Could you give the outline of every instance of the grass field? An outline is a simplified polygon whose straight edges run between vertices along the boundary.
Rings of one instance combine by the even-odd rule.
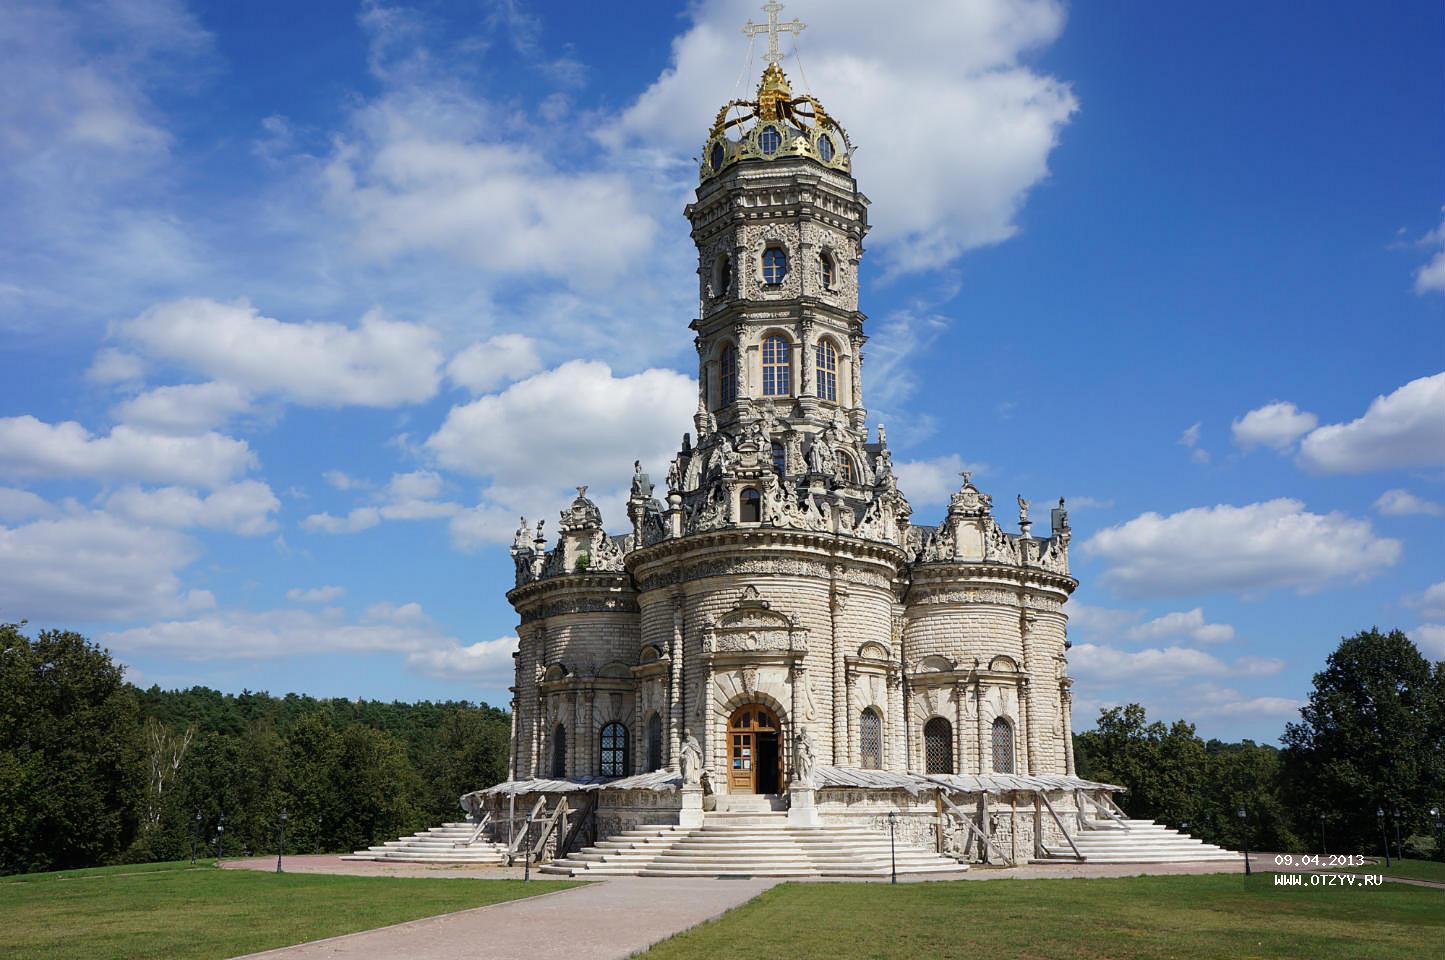
[[[575,886],[567,881],[536,881],[327,876],[228,870],[179,863],[138,865],[0,878],[0,957],[43,958],[47,960],[213,960]]]
[[[1393,859],[1390,866],[1386,866],[1382,859],[1379,863],[1349,869],[1337,872],[1349,872],[1367,874],[1379,873],[1388,876],[1445,883],[1445,863],[1438,861],[1411,859]]]
[[[1274,887],[1271,874],[1251,876],[1222,875],[1088,879],[962,881],[889,885],[861,884],[784,884],[722,917],[658,945],[644,955],[647,960],[705,957],[715,960],[787,957],[793,960],[960,958],[1086,958],[1090,960],[1135,960],[1216,958],[1413,959],[1437,955],[1445,936],[1445,891],[1389,883],[1370,888]]]

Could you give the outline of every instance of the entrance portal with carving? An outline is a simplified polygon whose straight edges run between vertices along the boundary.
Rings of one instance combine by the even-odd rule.
[[[780,748],[780,725],[775,714],[766,707],[759,704],[747,704],[735,711],[730,718],[728,726],[729,758],[728,784],[729,792],[735,794],[774,794],[782,791],[782,752]]]

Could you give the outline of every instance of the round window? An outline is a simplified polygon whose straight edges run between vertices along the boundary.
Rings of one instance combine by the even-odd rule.
[[[716,171],[720,169],[725,159],[725,152],[721,143],[715,142],[711,148],[709,160],[712,170]]]
[[[781,135],[775,127],[769,126],[764,129],[759,137],[759,146],[762,152],[770,155],[776,152],[780,148],[782,141]]]
[[[825,135],[820,137],[817,143],[817,149],[820,156],[825,162],[831,162],[835,154],[834,144],[829,136]]]

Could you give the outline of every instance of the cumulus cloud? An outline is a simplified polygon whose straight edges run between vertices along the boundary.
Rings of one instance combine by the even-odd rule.
[[[960,475],[962,471],[982,472],[986,469],[983,465],[965,462],[957,453],[933,458],[895,462],[894,469],[900,488],[915,507],[921,506],[947,504],[953,493],[960,489],[962,482]]]
[[[1387,516],[1400,516],[1419,515],[1440,516],[1445,515],[1445,506],[1437,502],[1425,500],[1404,489],[1396,488],[1383,492],[1374,503],[1374,509],[1381,514]]]
[[[1185,636],[1199,643],[1218,643],[1233,640],[1236,632],[1231,625],[1225,624],[1206,623],[1201,607],[1192,610],[1172,612],[1130,628],[1125,634],[1129,639],[1147,641],[1176,636]]]
[[[280,503],[267,483],[255,480],[245,480],[219,488],[207,495],[202,495],[191,489],[172,487],[146,490],[133,486],[123,488],[110,495],[105,502],[107,511],[142,524],[179,528],[203,528],[227,531],[249,536],[270,532],[277,528],[272,515],[280,509]]]
[[[1290,586],[1307,593],[1337,579],[1361,580],[1397,563],[1403,548],[1398,540],[1376,536],[1369,522],[1337,512],[1322,515],[1308,512],[1301,501],[1282,498],[1243,506],[1225,504],[1194,508],[1166,516],[1151,512],[1098,532],[1081,546],[1083,551],[1108,563],[1102,580],[1127,596],[1159,596],[1220,591],[1250,592]]]
[[[86,512],[54,518],[45,518],[15,527],[0,526],[0,620],[25,619],[45,623],[79,624],[108,620],[125,620],[204,609],[215,603],[206,590],[184,590],[177,574],[199,555],[195,541],[177,531],[141,526],[103,512]]]
[[[1291,402],[1276,401],[1250,411],[1232,422],[1232,433],[1235,444],[1245,450],[1263,446],[1281,452],[1289,449],[1299,437],[1314,429],[1319,419],[1312,413],[1301,411]]]
[[[816,96],[835,111],[860,149],[854,171],[874,203],[873,241],[893,270],[918,270],[942,266],[966,250],[1005,240],[1017,231],[1015,217],[1030,189],[1047,177],[1049,156],[1078,103],[1067,85],[1024,64],[1027,57],[1055,42],[1064,27],[1064,5],[1050,0],[995,0],[966,4],[935,0],[908,5],[909,30],[897,30],[896,10],[863,0],[836,0],[805,34],[807,80]],[[671,64],[600,138],[615,150],[635,153],[638,142],[646,144],[656,163],[685,171],[705,138],[706,122],[725,101],[756,84],[760,67],[742,79],[743,91],[732,89],[744,57],[738,39],[739,24],[758,13],[752,0],[716,0],[692,5],[688,29],[673,41]],[[804,87],[802,73],[791,60],[786,64],[796,88]]]
[[[246,411],[250,405],[250,396],[241,388],[229,383],[209,382],[158,387],[116,404],[111,413],[118,421],[155,433],[182,435],[202,433],[223,425],[233,417]]]
[[[1065,608],[1069,623],[1069,634],[1076,639],[1081,636],[1108,640],[1122,634],[1141,619],[1143,610],[1127,610],[1099,607],[1071,600]]]
[[[409,654],[407,660],[408,667],[419,673],[445,680],[467,680],[490,686],[505,688],[514,682],[514,661],[512,655],[518,645],[517,636],[511,635],[491,640],[477,642],[466,646],[456,645],[439,649],[421,651]]]
[[[485,394],[507,383],[522,379],[535,373],[542,368],[536,340],[521,334],[501,334],[485,341],[471,344],[454,356],[447,366],[447,375],[450,381],[476,394]]]
[[[1419,243],[1435,248],[1429,261],[1416,270],[1414,288],[1416,293],[1421,294],[1432,292],[1445,292],[1445,219],[1441,225],[1424,236]]]
[[[1361,417],[1348,423],[1330,424],[1316,428],[1302,439],[1297,462],[1311,472],[1330,474],[1356,473],[1445,463],[1445,372],[1408,382],[1388,395],[1377,397]]]
[[[239,390],[276,395],[305,406],[330,407],[349,405],[390,407],[423,401],[436,394],[442,357],[435,345],[436,332],[418,324],[390,320],[376,310],[366,313],[355,328],[336,323],[291,323],[264,316],[244,300],[227,303],[192,297],[156,305],[118,328],[118,334],[143,348],[151,357],[166,359]]]
[[[0,522],[13,522],[38,517],[46,517],[55,515],[59,512],[54,505],[32,492],[16,488],[0,487]]]
[[[1197,677],[1258,676],[1276,673],[1284,666],[1284,661],[1251,657],[1240,658],[1231,663],[1197,649],[1176,646],[1127,651],[1106,645],[1086,643],[1075,645],[1070,653],[1071,671],[1078,677],[1101,681],[1173,682]]]
[[[311,588],[304,588],[298,587],[289,589],[286,594],[287,599],[294,602],[307,603],[330,603],[343,597],[346,592],[344,587],[333,585]]]
[[[630,481],[633,459],[640,459],[656,480],[662,474],[684,432],[692,427],[690,416],[696,404],[696,386],[692,379],[670,370],[654,369],[619,378],[602,362],[572,361],[450,410],[441,426],[423,446],[439,466],[488,481],[481,511],[458,514],[459,540],[509,542],[519,512],[549,515],[569,498],[565,492],[572,484],[592,482],[606,519],[613,525],[626,521],[620,511],[621,493]]]
[[[134,354],[113,348],[104,348],[97,352],[85,374],[86,379],[93,383],[104,385],[135,382],[143,379],[147,368],[143,360]]]
[[[1406,596],[1403,601],[1406,606],[1420,611],[1423,616],[1433,619],[1445,620],[1445,580],[1432,584],[1420,593]]]
[[[1185,447],[1190,451],[1190,460],[1199,464],[1209,464],[1211,457],[1207,450],[1199,446],[1202,428],[1202,422],[1196,421],[1181,434],[1176,443]]]
[[[126,424],[116,425],[107,436],[96,436],[74,421],[50,424],[27,415],[0,419],[0,475],[20,477],[82,477],[179,484],[215,488],[256,464],[256,459],[245,441],[210,432],[189,436],[169,436],[142,431]]]
[[[357,533],[372,528],[380,522],[380,512],[376,507],[356,507],[345,515],[338,517],[326,512],[309,515],[302,522],[303,528],[310,532],[333,534]]]
[[[1423,655],[1432,660],[1445,660],[1445,623],[1424,623],[1416,626],[1408,632],[1408,636],[1420,649]]]
[[[342,518],[326,513],[313,514],[303,521],[303,527],[309,531],[333,534],[357,533],[375,526],[383,520],[422,520],[451,517],[463,511],[461,504],[439,499],[443,491],[444,481],[440,474],[428,469],[404,474],[395,474],[384,488],[374,494],[372,504],[355,508]]]

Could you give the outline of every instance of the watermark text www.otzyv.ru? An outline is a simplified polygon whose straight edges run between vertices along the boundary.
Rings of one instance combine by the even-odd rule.
[[[1383,876],[1379,874],[1302,873],[1274,874],[1273,881],[1275,886],[1317,886],[1364,887],[1383,885]]]

